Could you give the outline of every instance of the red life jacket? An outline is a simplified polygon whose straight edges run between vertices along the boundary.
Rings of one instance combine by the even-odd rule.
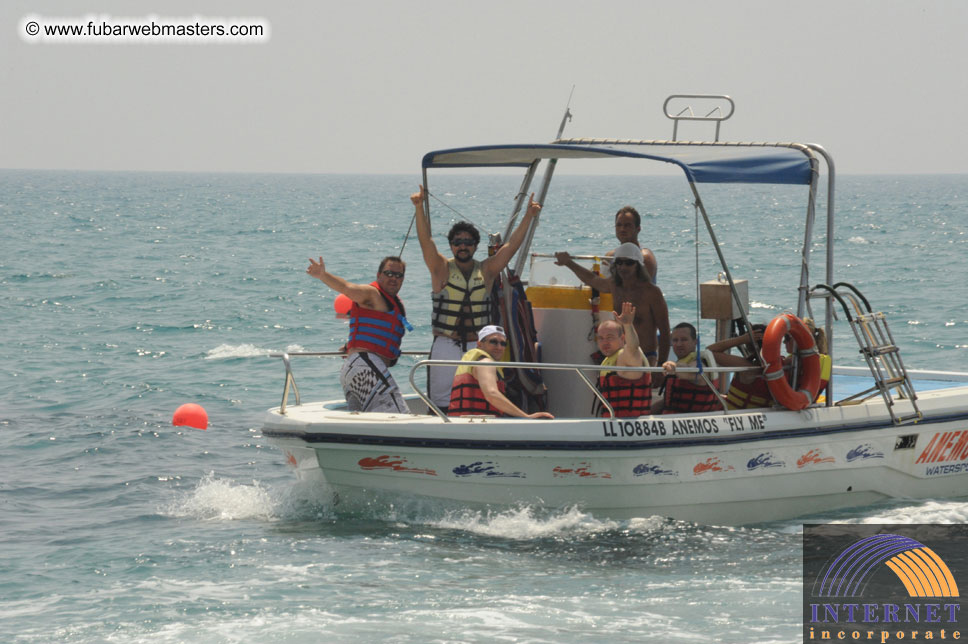
[[[390,367],[395,364],[401,351],[400,346],[404,334],[408,329],[412,329],[406,319],[404,306],[398,297],[390,295],[381,288],[377,281],[370,284],[377,288],[390,310],[385,312],[364,308],[353,302],[350,311],[350,333],[346,348],[376,353],[387,360]]]
[[[729,409],[746,409],[772,406],[773,400],[766,379],[760,375],[751,383],[742,383],[737,376],[733,378],[727,394],[727,401]]]
[[[506,416],[489,403],[485,397],[477,379],[469,372],[457,374],[453,382],[450,402],[447,412],[448,416],[479,415],[493,415],[501,417]],[[499,391],[503,394],[505,390],[505,382],[499,378],[497,384]],[[466,354],[464,359],[467,359],[467,355],[477,351],[486,356],[483,351],[472,349]]]
[[[670,375],[665,379],[665,390],[663,414],[707,412],[722,409],[716,394],[704,383],[695,383]]]
[[[644,415],[649,415],[651,407],[651,377],[650,373],[643,373],[638,379],[630,380],[623,378],[613,371],[604,376],[599,376],[598,389],[614,409],[616,417],[636,417]],[[600,410],[599,416],[609,417],[608,410],[599,404]]]

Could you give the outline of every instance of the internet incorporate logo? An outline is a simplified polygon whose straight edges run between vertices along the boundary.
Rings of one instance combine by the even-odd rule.
[[[915,540],[904,536],[891,534],[878,534],[858,541],[842,551],[827,568],[819,586],[818,597],[861,597],[865,581],[882,563],[892,570],[904,586],[910,597],[959,597],[958,587],[948,567],[934,551]]]
[[[938,640],[961,639],[961,600],[956,573],[968,569],[968,527],[961,525],[937,526],[891,526],[892,530],[870,535],[871,530],[886,526],[855,525],[804,526],[804,641],[858,642],[932,642]]]

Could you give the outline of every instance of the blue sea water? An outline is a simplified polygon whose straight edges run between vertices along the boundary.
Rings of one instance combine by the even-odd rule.
[[[333,293],[305,274],[308,258],[323,256],[329,269],[353,281],[369,282],[381,257],[399,251],[410,223],[416,176],[325,176],[45,172],[0,170],[0,337],[0,641],[7,642],[595,642],[792,642],[800,638],[800,520],[737,528],[696,525],[653,517],[617,522],[573,510],[548,514],[525,508],[487,514],[446,511],[431,504],[351,514],[337,512],[320,491],[296,482],[279,452],[263,442],[259,430],[264,410],[279,403],[283,382],[282,364],[268,354],[281,350],[334,351],[345,339],[346,325],[332,314]],[[877,308],[886,312],[908,367],[961,370],[968,355],[968,176],[847,176],[837,186],[835,278],[857,283]],[[654,250],[673,322],[695,319],[696,256],[692,196],[678,177],[558,177],[546,202],[535,250],[601,253],[615,245],[610,218],[621,204],[633,203],[644,213],[642,241]],[[805,189],[713,187],[702,192],[735,277],[749,280],[753,317],[765,320],[795,305]],[[519,177],[445,175],[431,178],[432,210],[438,243],[457,212],[491,232],[502,230]],[[968,506],[962,499],[889,503],[812,518],[857,522],[966,522]],[[403,348],[418,351],[429,346],[429,278],[412,235],[402,253],[410,268],[402,293],[416,327]],[[303,399],[339,398],[338,361],[308,358],[295,364]],[[186,401],[204,405],[212,423],[207,431],[171,426],[172,411]],[[717,271],[708,242],[699,246],[700,279],[713,279]],[[854,339],[845,327],[835,335],[837,346],[849,348]],[[822,226],[813,247],[822,266]]]

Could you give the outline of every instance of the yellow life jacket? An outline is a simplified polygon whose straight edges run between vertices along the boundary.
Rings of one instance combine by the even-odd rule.
[[[484,326],[490,323],[490,300],[480,262],[475,260],[469,279],[465,277],[453,258],[448,260],[448,279],[443,289],[432,296],[432,328],[437,334],[462,340],[470,338]]]

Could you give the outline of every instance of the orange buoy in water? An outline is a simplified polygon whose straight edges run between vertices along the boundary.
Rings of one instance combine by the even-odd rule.
[[[188,426],[203,430],[207,429],[208,423],[208,418],[207,413],[203,407],[197,404],[190,403],[179,406],[174,413],[172,420],[172,424],[176,426]]]
[[[334,309],[337,315],[348,315],[352,306],[353,302],[347,295],[341,293],[334,299]]]

